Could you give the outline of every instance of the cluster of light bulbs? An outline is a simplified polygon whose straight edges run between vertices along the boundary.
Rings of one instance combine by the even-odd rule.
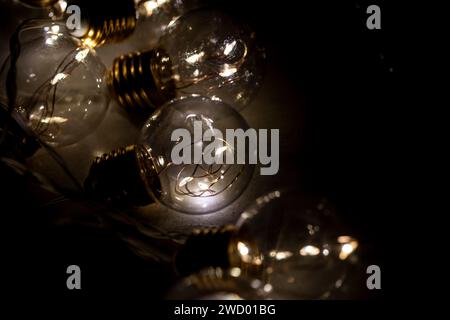
[[[149,118],[143,127],[139,144],[115,150],[95,159],[85,182],[85,189],[90,195],[114,205],[143,206],[156,201],[179,212],[198,214],[216,211],[230,204],[242,194],[253,176],[253,166],[244,164],[176,165],[171,162],[171,150],[178,141],[170,141],[174,129],[185,128],[192,133],[195,121],[202,121],[205,128],[228,129],[247,129],[248,125],[239,112],[251,101],[262,81],[265,56],[264,50],[256,44],[254,32],[219,11],[200,8],[200,1],[158,0],[144,1],[124,0],[113,4],[100,1],[94,6],[91,1],[22,0],[26,5],[48,7],[53,19],[28,21],[18,31],[21,52],[16,62],[17,93],[12,113],[23,121],[42,143],[57,147],[74,144],[95,130],[105,116],[111,98],[130,112]],[[187,240],[176,256],[176,265],[180,274],[188,275],[206,267],[222,268],[187,278],[187,285],[212,282],[200,280],[214,276],[213,286],[200,286],[208,295],[213,291],[226,291],[234,297],[262,298],[326,298],[342,281],[358,243],[354,238],[336,233],[335,226],[328,226],[331,214],[322,201],[312,204],[277,190],[261,198],[241,215],[237,225],[196,231]],[[150,37],[159,36],[158,45],[143,51],[130,53],[116,58],[108,71],[96,54],[95,47],[127,38],[142,24],[141,20],[153,21],[157,25],[146,31]],[[85,14],[81,29],[74,32],[66,28],[64,9],[72,3],[78,4]],[[2,106],[10,103],[3,89],[8,80],[6,72],[2,76]],[[247,286],[252,294],[242,293]]]

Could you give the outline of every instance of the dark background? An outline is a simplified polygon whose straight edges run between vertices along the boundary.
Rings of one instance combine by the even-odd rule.
[[[391,46],[396,41],[394,28],[395,16],[393,8],[382,2],[346,1],[307,1],[283,2],[227,0],[217,3],[233,15],[251,24],[267,48],[268,66],[265,88],[276,92],[266,103],[270,106],[258,116],[269,118],[269,122],[255,122],[262,127],[281,129],[280,143],[282,147],[280,181],[299,186],[306,191],[326,195],[335,204],[345,223],[353,229],[367,249],[363,256],[364,263],[380,265],[383,271],[383,292],[370,292],[364,288],[365,282],[356,290],[358,298],[381,298],[389,293],[390,268],[387,253],[392,240],[387,237],[391,230],[393,178],[395,174],[390,164],[392,147],[391,136],[392,116],[396,111],[396,102],[393,97],[393,86],[396,75],[396,58]],[[42,194],[32,184],[0,165],[2,232],[4,249],[2,263],[7,269],[5,276],[9,285],[3,290],[21,295],[30,294],[70,298],[74,296],[98,297],[139,295],[152,299],[161,299],[175,280],[170,271],[133,255],[113,231],[74,226],[57,227],[48,222],[49,213],[45,207],[38,207],[33,199],[42,199]],[[66,290],[66,267],[71,264],[80,265],[82,272],[82,291]],[[368,30],[366,26],[366,7],[371,4],[379,4],[382,12],[382,30]],[[8,25],[8,18],[15,13],[1,11],[2,25]]]

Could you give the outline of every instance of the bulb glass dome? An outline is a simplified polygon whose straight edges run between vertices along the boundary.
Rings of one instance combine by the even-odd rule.
[[[105,67],[92,49],[86,47],[77,39],[70,36],[63,25],[53,22],[37,23],[24,26],[20,35],[20,53],[16,65],[17,99],[16,97],[15,112],[22,116],[29,127],[41,140],[54,146],[64,146],[73,144],[93,132],[104,117],[109,103],[109,95],[104,78],[105,72]],[[6,89],[6,80],[9,63],[7,63],[1,78],[2,91],[1,96],[3,101],[7,102]]]
[[[218,210],[232,202],[242,194],[252,176],[254,166],[247,164],[227,164],[226,157],[235,158],[236,149],[234,143],[226,140],[226,129],[240,129],[245,130],[249,127],[240,114],[224,103],[207,98],[191,96],[177,99],[166,105],[155,113],[143,127],[141,143],[150,156],[146,158],[147,167],[153,166],[157,170],[160,187],[159,192],[153,192],[160,202],[178,211],[193,213],[204,213]],[[173,156],[187,156],[188,161],[175,165]],[[178,129],[187,134],[182,137],[173,132]],[[172,151],[181,146],[187,147],[179,152]],[[209,131],[209,141],[204,140]],[[208,152],[212,159],[205,159]]]
[[[300,196],[294,193],[275,191],[257,199],[256,203],[244,212],[236,225],[239,229],[231,249],[237,254],[242,272],[247,272],[251,277],[262,281],[261,289],[267,298],[287,299],[291,298],[310,299],[326,298],[341,287],[347,274],[348,268],[356,259],[354,253],[358,246],[358,241],[344,232],[339,224],[333,211],[324,199],[313,199]]]

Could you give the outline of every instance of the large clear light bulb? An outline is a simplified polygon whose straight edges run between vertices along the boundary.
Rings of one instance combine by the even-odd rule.
[[[77,39],[70,36],[63,25],[53,22],[45,22],[39,21],[24,25],[20,32],[20,52],[15,66],[16,72],[17,95],[14,107],[14,114],[19,116],[42,141],[54,146],[65,146],[75,143],[95,130],[104,117],[109,103],[109,95],[104,78],[105,70],[104,66],[93,50],[85,46]],[[9,56],[6,62],[1,77],[1,97],[3,105],[7,105],[7,97],[6,90],[8,69],[12,60]]]
[[[250,102],[261,83],[264,69],[265,53],[256,43],[255,33],[223,13],[213,10],[201,9],[192,11],[179,18],[169,25],[155,49],[139,53],[133,53],[122,56],[114,61],[109,82],[120,104],[129,109],[137,109],[150,110],[177,96],[189,94],[197,94],[220,99],[240,111]]]
[[[242,194],[253,174],[254,165],[237,163],[234,142],[225,141],[226,129],[248,129],[247,123],[237,111],[222,102],[199,96],[191,96],[177,99],[157,110],[144,125],[139,144],[112,152],[96,159],[86,181],[86,188],[100,198],[119,203],[124,202],[134,205],[145,205],[157,201],[177,211],[194,214],[200,214],[218,210],[230,204]],[[181,146],[187,147],[180,154],[184,155],[190,153],[189,160],[181,163],[173,158],[172,151]],[[175,130],[183,130],[188,136],[173,136]],[[226,161],[227,154],[234,159],[233,165]],[[209,135],[208,141],[203,141],[204,135]],[[211,155],[211,160],[206,160],[205,155]]]
[[[289,193],[275,191],[257,199],[256,203],[242,214],[236,226],[231,226],[195,232],[186,242],[185,247],[178,253],[177,262],[180,272],[188,273],[208,265],[225,267],[256,281],[261,295],[265,298],[288,299],[313,299],[326,298],[341,287],[345,279],[349,267],[356,259],[354,252],[358,246],[358,241],[344,232],[336,222],[335,215],[323,199],[319,201]]]

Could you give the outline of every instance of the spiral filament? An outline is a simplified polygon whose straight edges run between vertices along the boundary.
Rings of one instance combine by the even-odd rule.
[[[216,196],[228,189],[239,177],[245,168],[242,165],[239,170],[232,170],[233,167],[225,164],[195,164],[191,165],[187,164],[181,167],[181,169],[177,175],[175,186],[175,193],[179,195],[193,197],[209,197]],[[225,146],[218,151],[222,153],[226,150],[232,150],[229,146]]]
[[[78,65],[79,61],[76,57],[80,58],[84,53],[78,49],[70,51],[64,58],[58,66],[54,74],[37,88],[27,103],[31,107],[26,109],[36,110],[37,104],[41,103],[37,112],[34,112],[29,115],[30,124],[33,131],[40,137],[50,141],[57,135],[60,130],[60,124],[67,122],[66,118],[53,115],[55,108],[57,91],[59,82],[69,76]],[[76,51],[80,51],[77,55],[73,55]]]
[[[175,89],[172,77],[172,68],[170,60],[164,50],[159,49],[141,53],[133,53],[119,57],[114,61],[112,70],[109,74],[108,83],[119,104],[131,112],[137,110],[141,112],[148,113],[156,107],[175,97]]]
[[[177,177],[176,189],[175,192],[180,195],[185,195],[193,197],[201,197],[214,196],[222,192],[231,185],[230,184],[222,186],[217,189],[213,187],[224,177],[230,169],[230,167],[226,168],[222,165],[195,165],[193,166],[183,166]],[[187,171],[191,171],[191,173],[186,174]],[[236,175],[235,179],[237,179]]]
[[[178,70],[180,74],[177,85],[177,89],[181,90],[201,82],[215,79],[219,88],[226,85],[240,80],[245,74],[241,74],[237,73],[240,67],[245,63],[248,52],[248,48],[245,42],[240,39],[227,39],[222,42],[218,41],[214,46],[209,45],[203,50],[196,50],[192,52],[186,52],[181,61]]]

